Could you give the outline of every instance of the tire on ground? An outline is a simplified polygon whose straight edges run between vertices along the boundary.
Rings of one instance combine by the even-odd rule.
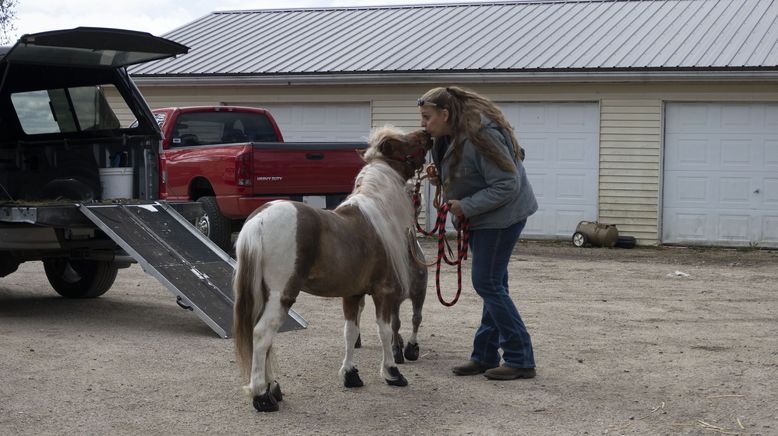
[[[232,249],[232,243],[231,239],[232,233],[232,228],[231,221],[222,215],[220,211],[215,197],[210,196],[200,197],[197,201],[202,204],[204,215],[198,219],[196,226],[211,240],[224,250],[228,252]]]
[[[57,293],[66,298],[96,298],[108,291],[114,283],[118,270],[117,266],[111,261],[85,260],[75,260],[64,258],[51,258],[43,260],[44,270],[49,282]]]

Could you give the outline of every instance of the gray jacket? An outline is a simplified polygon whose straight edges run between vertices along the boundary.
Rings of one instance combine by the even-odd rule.
[[[492,121],[482,117],[487,136],[500,145],[499,149],[512,159],[517,166],[518,172],[504,171],[489,159],[477,153],[475,146],[468,140],[464,142],[462,158],[456,170],[457,174],[453,177],[448,185],[443,187],[443,196],[445,201],[455,199],[459,200],[464,214],[469,220],[471,229],[496,229],[505,228],[527,218],[539,208],[521,160],[516,157],[508,134]],[[432,150],[432,156],[439,172],[440,180],[445,183],[448,179],[453,153],[451,138],[439,138]]]

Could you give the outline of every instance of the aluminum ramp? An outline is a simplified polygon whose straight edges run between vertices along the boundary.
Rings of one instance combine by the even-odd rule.
[[[140,264],[145,272],[151,274],[175,294],[179,305],[194,312],[222,338],[231,337],[233,315],[232,278],[236,263],[231,257],[201,233],[181,215],[163,201],[144,204],[118,204],[78,205],[79,210]],[[279,331],[285,331],[306,328],[308,323],[294,311],[290,310],[287,319]]]

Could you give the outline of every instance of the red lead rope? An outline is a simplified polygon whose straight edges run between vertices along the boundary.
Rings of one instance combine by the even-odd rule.
[[[445,204],[438,206],[438,199],[436,194],[435,205],[438,209],[436,222],[434,228],[428,232],[421,227],[417,221],[416,225],[416,229],[421,233],[427,236],[432,236],[437,234],[438,246],[438,251],[436,263],[436,287],[438,299],[440,303],[447,307],[453,306],[458,300],[460,296],[462,288],[462,262],[467,259],[467,255],[469,238],[469,223],[466,218],[461,221],[457,233],[457,254],[456,259],[450,258],[447,252],[451,253],[450,247],[447,247],[446,232],[446,218],[450,208],[450,204]],[[452,301],[448,302],[443,298],[440,285],[440,273],[442,261],[445,261],[448,265],[457,266],[457,283],[458,285],[456,294]],[[420,203],[419,188],[420,190],[420,178],[416,184],[416,188],[413,197],[414,206],[417,210]]]

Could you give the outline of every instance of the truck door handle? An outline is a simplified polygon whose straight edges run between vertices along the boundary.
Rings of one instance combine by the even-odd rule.
[[[320,153],[308,153],[304,156],[306,156],[306,159],[313,160],[320,160],[324,159],[324,154]]]

